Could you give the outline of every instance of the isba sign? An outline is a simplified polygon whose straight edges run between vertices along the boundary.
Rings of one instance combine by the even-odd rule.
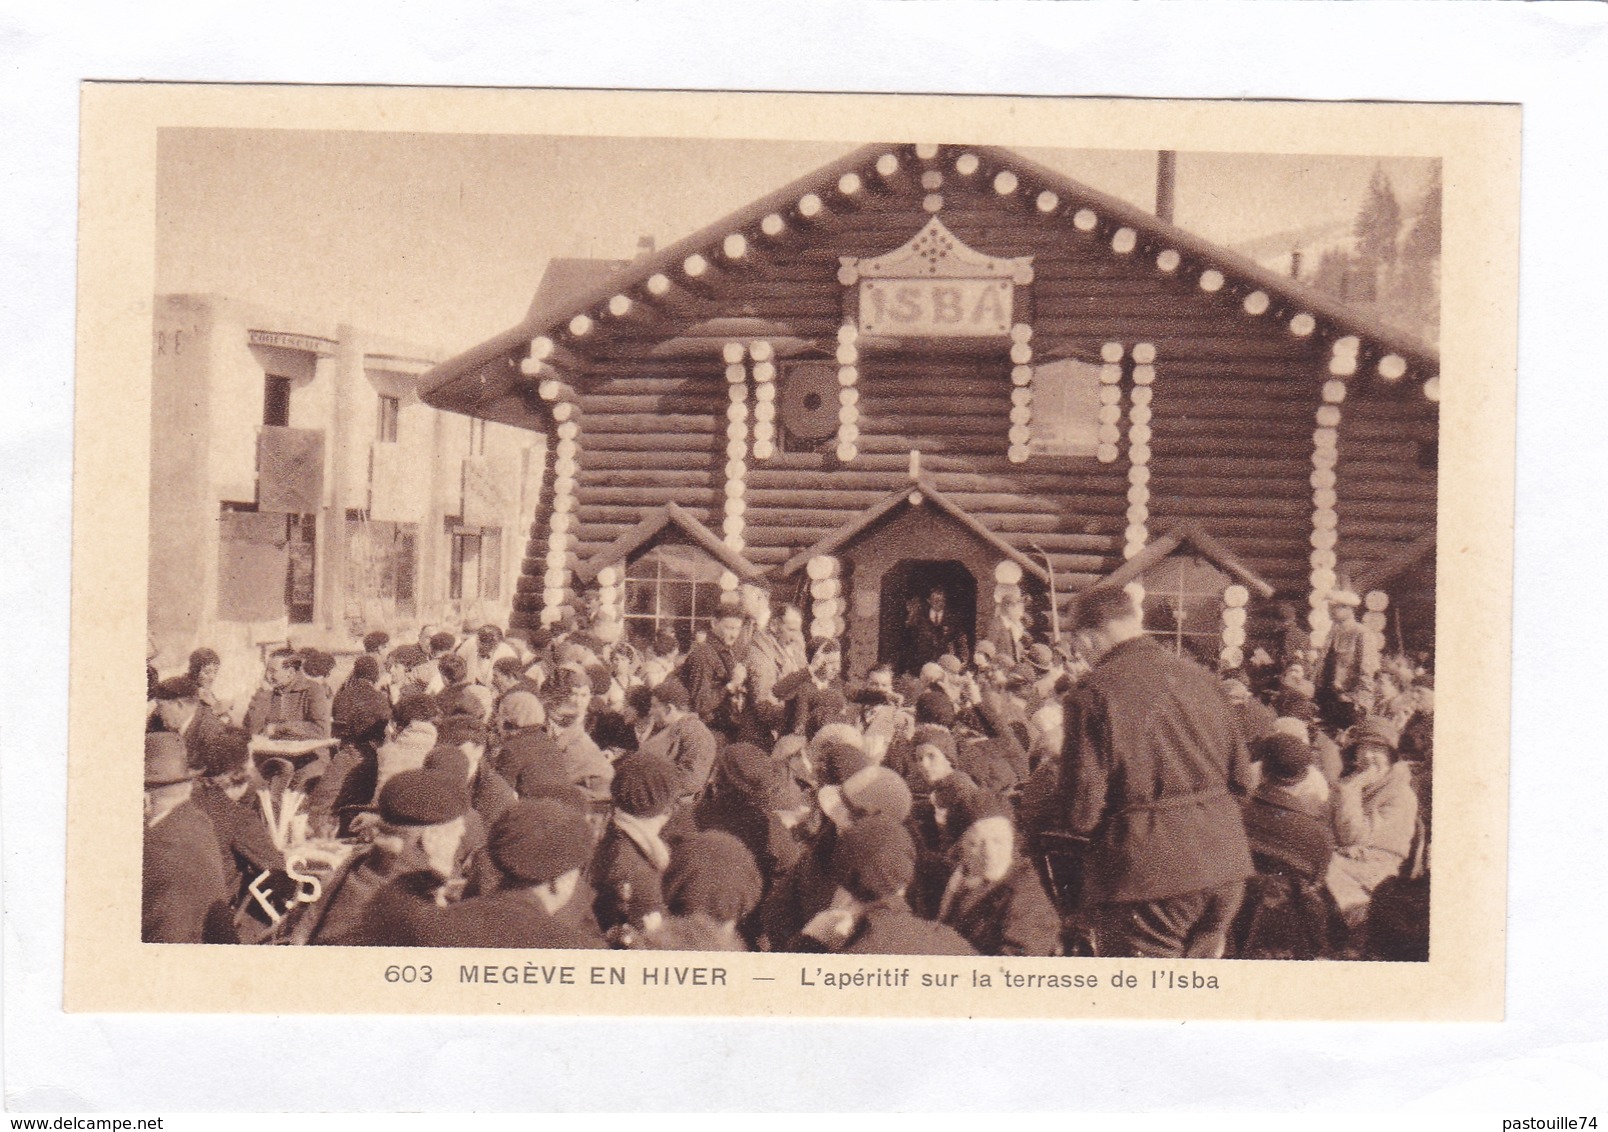
[[[861,279],[860,283],[858,324],[861,332],[870,335],[895,335],[990,337],[1007,335],[1011,329],[1014,293],[1011,278],[952,278],[922,279]]]

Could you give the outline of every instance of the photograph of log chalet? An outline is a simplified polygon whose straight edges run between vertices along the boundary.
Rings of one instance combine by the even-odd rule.
[[[523,322],[425,373],[419,389],[430,406],[544,434],[547,465],[514,597],[511,629],[555,623],[586,596],[618,609],[634,642],[671,630],[686,647],[724,591],[758,579],[805,611],[809,634],[840,639],[849,676],[897,659],[908,613],[940,589],[969,646],[988,630],[998,600],[1019,591],[1040,634],[1050,634],[1077,593],[1104,582],[1141,593],[1148,630],[1215,668],[1236,668],[1273,630],[1281,602],[1320,632],[1328,627],[1327,595],[1342,587],[1366,596],[1364,617],[1394,650],[1423,655],[1433,650],[1439,364],[1436,349],[1312,288],[1169,224],[1164,166],[1156,216],[993,145],[867,145],[678,242],[628,261],[552,260]]]

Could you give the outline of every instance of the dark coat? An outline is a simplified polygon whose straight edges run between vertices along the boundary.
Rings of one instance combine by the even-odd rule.
[[[251,699],[245,719],[244,728],[253,735],[267,735],[272,727],[279,733],[272,737],[300,739],[323,738],[331,736],[332,714],[330,695],[326,686],[298,672],[289,683],[281,688],[260,688]]]
[[[232,915],[222,869],[220,848],[211,822],[193,801],[182,802],[157,823],[145,830],[143,852],[141,939],[149,943],[200,943],[235,942]]]
[[[378,762],[376,748],[368,741],[344,743],[336,752],[308,795],[307,806],[313,827],[321,836],[337,836],[346,832],[345,828],[355,810],[368,806],[375,796],[378,780]]]
[[[981,955],[1051,956],[1059,951],[1061,922],[1031,862],[1018,859],[1003,879],[974,900],[954,902],[941,918],[969,941]]]
[[[663,875],[645,855],[633,840],[611,823],[599,844],[591,866],[590,879],[597,892],[594,907],[599,925],[605,931],[625,922],[640,928],[647,916],[655,912],[664,915]]]
[[[434,883],[439,886],[441,878],[431,870],[422,852],[412,849],[400,854],[372,848],[351,859],[332,879],[317,904],[298,908],[298,921],[292,930],[292,942],[331,945],[357,945],[366,943],[375,931],[391,931],[395,920],[385,919],[377,929],[367,921],[368,904],[393,880],[414,873],[426,872],[435,878]]]
[[[238,899],[244,885],[264,871],[285,869],[284,856],[275,846],[260,809],[252,801],[231,799],[221,788],[203,780],[195,786],[191,800],[211,821],[220,853],[225,890],[231,900]]]
[[[200,703],[193,718],[182,734],[186,747],[188,765],[198,768],[204,767],[209,746],[225,731],[225,725],[216,713],[206,703]]]
[[[1083,899],[1090,905],[1150,901],[1196,892],[1243,880],[1254,871],[1236,795],[1248,795],[1252,779],[1247,744],[1236,712],[1213,674],[1191,661],[1174,656],[1147,636],[1119,644],[1106,653],[1065,702],[1066,729],[1062,781],[1069,830],[1092,838],[1084,859]]]
[[[967,940],[949,926],[920,918],[913,913],[903,896],[895,895],[864,908],[854,931],[838,952],[842,954],[913,955],[976,955],[976,951]],[[822,949],[806,937],[797,937],[793,950],[817,951]]]
[[[392,713],[392,705],[388,694],[367,681],[355,677],[348,680],[337,693],[332,704],[332,736],[342,740],[351,740],[374,729],[376,722],[388,721]]]
[[[440,907],[434,899],[441,878],[430,871],[412,873],[389,882],[375,897],[368,908],[366,942],[396,946],[494,948],[569,949],[603,948],[606,943],[600,935],[582,930],[576,922],[551,915],[520,891],[503,890]]]
[[[805,846],[791,869],[772,879],[772,886],[761,907],[762,934],[778,949],[795,937],[812,918],[831,904],[838,886],[831,865],[837,842],[836,827],[826,821],[813,840]]]
[[[693,645],[681,669],[681,680],[689,692],[692,711],[712,730],[727,734],[735,733],[743,710],[726,689],[739,660],[732,649],[721,642],[712,638]]]
[[[680,796],[684,798],[694,797],[702,792],[709,779],[717,753],[717,744],[714,734],[696,715],[688,713],[668,726],[653,733],[639,744],[639,752],[660,756],[676,766]]]
[[[1325,874],[1335,847],[1332,815],[1328,804],[1320,805],[1301,798],[1275,784],[1264,782],[1244,807],[1244,820],[1252,852],[1255,856],[1288,869],[1309,880],[1317,880]]]

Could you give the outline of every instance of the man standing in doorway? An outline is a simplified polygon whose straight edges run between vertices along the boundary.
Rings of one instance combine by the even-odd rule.
[[[945,655],[954,655],[964,664],[970,660],[970,639],[957,624],[954,616],[948,607],[948,594],[941,587],[933,586],[928,591],[925,609],[919,609],[906,627],[905,656],[901,669],[903,673],[918,674],[926,664],[936,662]]]
[[[1081,595],[1077,605],[1078,641],[1094,668],[1066,700],[1062,787],[1070,831],[1091,838],[1084,860],[1083,900],[1094,913],[1098,954],[1110,956],[1219,958],[1253,868],[1237,796],[1248,795],[1252,786],[1249,752],[1238,720],[1215,677],[1192,661],[1172,655],[1144,633],[1141,613],[1126,590],[1101,585]]]

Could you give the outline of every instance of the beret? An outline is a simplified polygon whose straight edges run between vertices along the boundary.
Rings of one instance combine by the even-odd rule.
[[[391,653],[390,660],[391,664],[398,664],[405,668],[410,669],[426,662],[430,659],[421,647],[415,644],[408,644],[400,647]]]
[[[758,905],[763,889],[763,882],[752,854],[740,840],[726,832],[709,830],[677,842],[664,878],[664,892],[669,910],[678,916],[702,912],[718,921],[739,921]]]
[[[930,689],[920,694],[915,703],[915,716],[917,724],[932,723],[946,728],[952,726],[956,717],[955,706],[948,696],[936,689]]]
[[[569,872],[585,867],[593,852],[593,840],[585,817],[581,812],[552,798],[525,798],[511,805],[493,826],[488,838],[488,849],[495,864],[507,876],[528,884],[547,883]]]
[[[160,701],[168,701],[198,698],[200,689],[199,681],[192,675],[181,675],[164,680],[157,684],[153,693],[154,698]]]
[[[832,860],[833,874],[840,884],[859,900],[870,902],[890,896],[909,886],[915,875],[916,851],[909,835],[901,823],[885,816],[866,819],[840,834]]]
[[[677,769],[669,760],[655,754],[638,752],[621,760],[616,766],[611,792],[616,805],[629,814],[641,817],[651,817],[667,812],[678,796],[679,788]]]
[[[387,781],[379,793],[378,804],[382,818],[389,824],[397,826],[425,826],[441,824],[463,816],[468,807],[467,789],[464,783],[437,771],[419,769],[400,772]]]
[[[663,680],[652,689],[653,699],[683,710],[690,710],[690,693],[683,683],[672,675]]]
[[[212,733],[205,740],[201,754],[202,769],[209,776],[219,776],[232,773],[244,765],[249,757],[249,745],[251,736],[244,729],[230,726]]]
[[[1299,737],[1286,732],[1277,732],[1257,740],[1252,746],[1252,753],[1261,760],[1264,773],[1270,781],[1285,783],[1299,782],[1314,764],[1313,753],[1308,743]]]

